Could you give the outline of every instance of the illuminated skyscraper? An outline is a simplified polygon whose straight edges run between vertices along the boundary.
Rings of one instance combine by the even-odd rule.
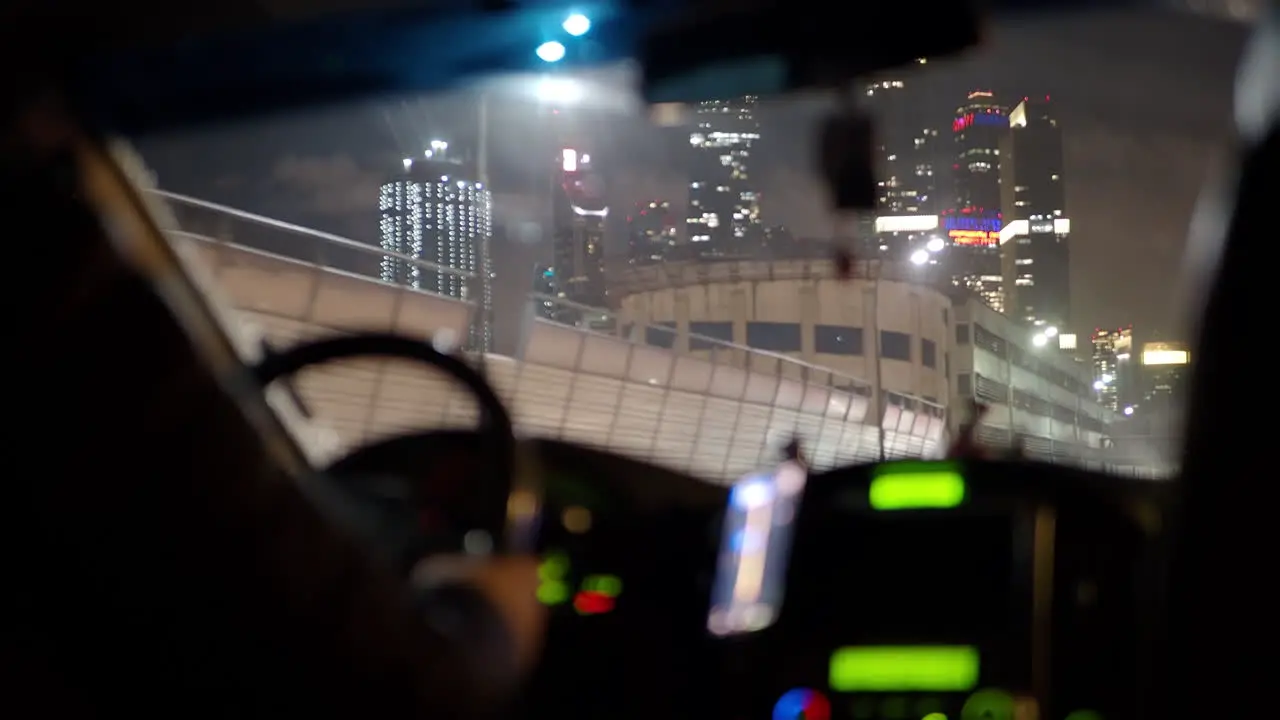
[[[895,77],[877,80],[866,87],[866,103],[876,122],[877,135],[875,140],[877,196],[877,215],[889,216],[934,215],[941,209],[935,194],[934,154],[937,149],[938,133],[935,128],[926,127],[920,120],[926,114],[904,80]]]
[[[758,192],[749,172],[752,147],[760,138],[755,96],[703,102],[694,108],[694,126],[689,135],[691,158],[689,196],[686,223],[689,242],[695,246],[694,255],[706,257],[724,257],[744,254],[742,246],[750,244],[761,231]]]
[[[534,268],[532,292],[541,297],[534,298],[534,308],[536,316],[545,319],[558,320],[558,314],[562,307],[555,300],[562,297],[557,284],[555,268],[549,265],[537,264]]]
[[[1070,260],[1069,245],[1070,221],[1066,211],[1062,135],[1048,97],[1024,98],[1009,114],[1010,132],[1002,142],[1001,165],[1001,185],[1003,197],[1004,223],[1000,237],[1006,292],[1006,313],[1037,325],[1065,328],[1070,320]]]
[[[480,283],[477,274],[491,266],[481,258],[492,230],[491,196],[489,190],[471,179],[461,164],[439,159],[417,161],[405,160],[402,171],[381,186],[379,199],[380,221],[380,245],[384,250],[427,262],[441,269],[420,266],[391,255],[384,256],[381,265],[381,280],[460,299],[478,299],[485,319],[491,311],[492,298],[488,296],[489,283]],[[491,323],[481,322],[471,344],[473,348],[490,348],[492,341]]]
[[[1115,330],[1096,329],[1092,337],[1092,362],[1095,391],[1100,404],[1113,411],[1120,412],[1126,406],[1131,405],[1136,401],[1135,368],[1132,327],[1126,327]]]
[[[627,219],[628,251],[627,256],[628,264],[633,266],[650,264],[660,262],[668,258],[677,241],[676,227],[669,202],[660,200],[638,202]]]
[[[554,231],[555,281],[561,296],[576,304],[602,310],[608,305],[605,271],[604,245],[606,224],[609,212],[602,175],[594,170],[590,155],[573,148],[563,148],[560,154],[558,172],[558,189],[553,210]],[[604,313],[586,313],[577,322],[586,321],[592,328],[600,325]]]
[[[1003,272],[999,250],[999,233],[1002,228],[1000,158],[1001,142],[1010,133],[1008,117],[990,91],[973,91],[957,110],[952,125],[956,156],[953,167],[956,191],[954,207],[944,213],[944,225],[953,241],[951,273],[954,282],[975,292],[990,306],[1000,312],[1005,312]],[[970,233],[962,236],[951,234],[952,229]]]

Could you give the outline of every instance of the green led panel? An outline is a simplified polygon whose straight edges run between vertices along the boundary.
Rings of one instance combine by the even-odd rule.
[[[964,502],[966,495],[966,483],[956,464],[949,462],[929,462],[910,461],[880,464],[872,472],[872,479],[869,489],[869,499],[872,509],[884,511],[915,509],[943,509],[956,507]]]
[[[979,677],[979,654],[976,648],[968,646],[853,646],[839,649],[832,654],[829,667],[829,686],[835,692],[966,692],[976,687]]]

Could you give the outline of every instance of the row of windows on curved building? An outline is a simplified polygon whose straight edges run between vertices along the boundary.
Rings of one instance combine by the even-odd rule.
[[[1008,341],[977,323],[956,323],[955,340],[957,346],[974,345],[1075,395],[1085,395],[1088,389],[1081,380],[1043,360],[1030,351]],[[803,324],[794,322],[747,321],[744,345],[754,349],[779,353],[800,353],[803,349]],[[880,330],[879,356],[885,359],[914,362],[918,356],[921,366],[939,370],[940,355],[936,341],[891,330]],[[812,327],[814,353],[842,356],[862,356],[866,354],[864,327],[816,324]],[[734,343],[734,323],[730,321],[689,321],[688,351],[709,351],[720,345]],[[668,349],[675,347],[678,337],[677,322],[665,321],[645,327],[645,344]],[[950,376],[949,361],[941,368]],[[941,354],[944,361],[949,357],[945,351]],[[960,395],[970,394],[961,389]]]
[[[800,323],[786,322],[748,321],[746,325],[745,345],[754,349],[778,353],[798,353],[804,351],[803,327]],[[844,356],[861,356],[865,354],[864,329],[860,327],[816,324],[812,326],[814,353]],[[709,351],[718,345],[734,342],[733,321],[689,321],[689,351]],[[914,362],[917,356],[916,345],[913,337],[906,333],[887,330],[880,330],[880,356],[886,359]],[[672,320],[645,327],[645,343],[656,347],[673,348],[677,340],[677,324]],[[918,355],[923,366],[938,369],[939,356],[937,342],[920,337]]]
[[[1045,399],[975,371],[955,373],[956,395],[988,403],[1010,403],[1014,408],[1066,423],[1075,423],[1085,430],[1105,433],[1105,426],[1100,418],[1064,404]],[[957,346],[973,345],[1040,377],[1077,397],[1083,397],[1087,391],[1082,381],[976,323],[956,323],[955,340]],[[879,348],[883,359],[911,362],[951,375],[949,352],[939,352],[936,341],[890,330],[881,330]],[[804,348],[803,327],[800,323],[750,321],[746,323],[745,345],[754,349],[783,354],[797,354]],[[843,356],[861,356],[866,354],[865,330],[860,327],[818,324],[811,326],[813,351],[820,354]],[[686,349],[690,351],[713,351],[734,342],[734,324],[729,321],[690,321]],[[672,350],[680,339],[675,321],[667,321],[644,327],[644,342],[651,346]],[[913,398],[887,392],[889,402],[915,410]],[[924,397],[925,401],[936,402],[936,398]]]

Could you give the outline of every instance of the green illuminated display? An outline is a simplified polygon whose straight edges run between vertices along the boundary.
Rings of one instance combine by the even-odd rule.
[[[567,556],[559,553],[554,553],[547,556],[540,564],[538,569],[539,585],[536,592],[537,600],[546,605],[556,605],[565,603],[570,599],[571,591],[566,579],[570,566]]]
[[[954,463],[909,461],[882,464],[875,468],[869,490],[869,499],[872,509],[884,511],[915,509],[943,509],[956,507],[964,502],[966,495],[966,486],[963,476]]]
[[[621,579],[613,575],[590,575],[583,579],[581,586],[581,590],[587,592],[594,592],[609,597],[616,598],[622,592],[622,583]]]
[[[969,646],[862,646],[842,648],[833,653],[829,666],[829,684],[832,690],[839,692],[962,692],[972,690],[977,684],[979,676],[979,654],[977,649]]]
[[[536,591],[537,600],[545,605],[552,606],[564,604],[572,599],[579,612],[583,614],[599,614],[612,609],[614,600],[622,593],[623,582],[618,576],[607,574],[587,575],[576,590],[572,588],[569,579],[571,567],[568,557],[560,552],[553,552],[544,558],[538,568],[539,584]]]

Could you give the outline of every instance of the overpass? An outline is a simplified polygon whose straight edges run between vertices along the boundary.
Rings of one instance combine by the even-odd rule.
[[[529,296],[513,353],[483,356],[489,379],[509,406],[520,432],[602,447],[722,481],[759,467],[793,436],[802,437],[815,467],[825,467],[886,457],[929,456],[946,445],[946,408],[915,397],[914,410],[893,406],[872,418],[871,388],[865,381],[788,357],[709,339],[714,348],[694,355],[536,318],[533,306],[557,300]],[[429,341],[440,336],[467,337],[472,310],[470,303],[380,281],[376,267],[386,251],[366,244],[192,198],[156,191],[173,211],[171,238],[209,271],[242,322],[257,326],[276,348],[335,332],[372,329],[394,331]],[[413,429],[471,426],[478,415],[472,400],[448,379],[409,364],[383,360],[363,360],[306,371],[293,385],[312,418],[331,429],[335,454],[392,433]],[[403,257],[431,272],[463,273]]]

